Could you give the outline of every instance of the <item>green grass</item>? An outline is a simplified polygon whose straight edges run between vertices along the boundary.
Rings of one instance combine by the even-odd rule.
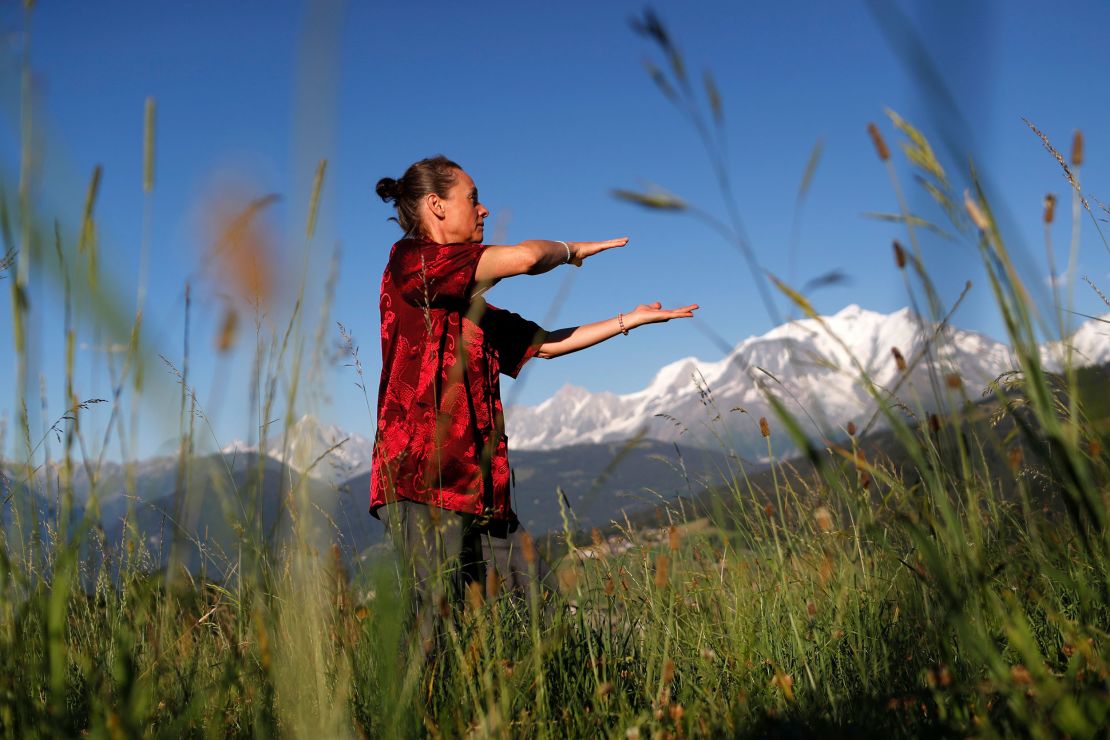
[[[981,192],[955,198],[923,135],[894,115],[908,154],[964,245],[979,252],[1021,370],[999,389],[996,425],[983,421],[983,406],[955,403],[943,416],[912,422],[861,373],[858,381],[873,392],[900,454],[857,454],[866,439],[810,440],[785,411],[767,423],[792,433],[805,463],[779,460],[758,479],[739,467],[723,479],[712,504],[663,511],[664,526],[627,528],[587,544],[568,531],[555,549],[563,604],[552,624],[539,625],[517,599],[471,596],[450,627],[445,650],[426,666],[403,653],[405,625],[393,567],[387,558],[351,565],[330,545],[334,534],[297,477],[285,481],[287,528],[279,538],[267,537],[251,496],[266,474],[260,462],[254,482],[230,474],[217,493],[227,499],[227,526],[240,534],[237,552],[204,553],[224,579],[216,583],[181,567],[188,544],[169,527],[154,544],[135,531],[118,547],[106,545],[92,504],[80,522],[70,522],[73,469],[99,465],[83,453],[79,401],[58,427],[64,438],[55,495],[62,506],[49,517],[19,494],[0,549],[0,732],[6,737],[252,736],[811,736],[1100,736],[1110,712],[1107,499],[1110,493],[1105,380],[1070,368],[1058,378],[1043,371],[1036,350],[1037,323]],[[125,314],[96,278],[93,178],[80,243],[43,245],[41,225],[24,197],[4,203],[5,236],[18,250],[10,283],[21,384],[26,380],[27,272],[32,264],[52,265],[64,277],[62,301],[81,300],[108,331]],[[263,421],[274,407],[301,408],[317,389],[319,370],[286,360],[324,352],[327,300],[317,327],[304,327],[303,284],[295,309],[283,327],[256,322],[256,370],[251,391]],[[130,329],[130,353],[112,381],[122,390],[110,402],[121,438],[156,366],[146,354],[139,315]],[[180,371],[179,491],[194,490],[200,473],[194,449],[207,421],[190,388],[187,355]],[[944,317],[915,234],[921,224],[902,212],[910,247],[891,268],[934,320]],[[689,104],[699,133],[709,135],[671,39],[650,23],[644,26],[661,46],[673,74],[652,69],[673,98]],[[736,211],[716,224],[751,259]],[[681,200],[623,194],[641,205],[686,213]],[[815,315],[805,296],[780,281],[776,284],[800,312]],[[25,409],[16,421],[15,437],[29,450],[35,447]],[[315,213],[326,170],[321,164],[308,212]],[[13,476],[37,481],[30,462],[9,468]],[[162,548],[176,548],[169,568],[159,568]],[[720,102],[710,81],[710,118],[718,116]],[[67,377],[72,375],[72,328],[68,325]],[[265,203],[257,200],[246,207],[240,227]],[[147,163],[143,191],[153,189],[153,167]],[[153,105],[147,107],[148,142],[153,142]],[[727,196],[727,170],[715,170]],[[310,214],[305,263],[313,246]]]

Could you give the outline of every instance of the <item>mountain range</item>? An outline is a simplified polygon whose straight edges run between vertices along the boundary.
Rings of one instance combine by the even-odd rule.
[[[663,442],[684,438],[691,444],[714,446],[723,438],[741,452],[760,445],[759,417],[775,418],[766,394],[772,394],[814,434],[832,435],[849,423],[867,421],[878,405],[860,378],[866,373],[882,396],[909,409],[932,411],[949,396],[962,393],[976,399],[993,379],[1018,366],[1008,346],[983,334],[924,322],[907,308],[887,315],[850,305],[832,316],[797,320],[743,341],[719,361],[705,361],[690,357],[663,366],[645,389],[622,395],[567,385],[538,406],[518,406],[506,410],[507,430],[514,449],[549,450],[572,444],[598,443],[630,438],[638,433]],[[1042,359],[1049,369],[1059,369],[1065,345],[1072,346],[1076,365],[1110,363],[1110,314],[1082,325],[1067,341],[1042,345]],[[937,376],[959,378],[959,388],[951,389],[942,381],[939,395],[931,386]],[[931,378],[930,365],[940,370]]]
[[[750,472],[766,454],[768,441],[761,438],[759,417],[771,419],[770,440],[777,456],[789,454],[790,441],[779,430],[766,394],[774,394],[812,433],[838,439],[849,421],[861,428],[877,405],[859,378],[868,374],[880,394],[912,411],[933,408],[954,396],[976,400],[993,379],[1016,365],[1008,347],[982,334],[926,324],[906,309],[887,316],[850,305],[833,316],[796,321],[740,343],[725,357],[712,363],[689,357],[661,368],[646,389],[622,395],[567,386],[536,407],[511,407],[506,412],[513,470],[513,503],[524,524],[538,534],[564,528],[601,526],[629,511],[696,493],[727,476],[742,455]],[[130,505],[152,551],[163,551],[164,540],[152,540],[153,532],[182,531],[200,550],[230,552],[237,547],[236,523],[253,520],[266,532],[288,525],[287,492],[303,476],[310,500],[350,554],[361,553],[381,539],[381,528],[367,513],[372,441],[305,415],[259,447],[236,441],[214,455],[195,458],[183,479],[176,456],[150,458],[136,464],[133,499],[125,497],[127,470],[109,461],[93,472],[102,525],[109,540],[122,538],[121,522]],[[1084,324],[1065,343],[1049,343],[1040,348],[1046,366],[1058,369],[1065,346],[1073,349],[1076,365],[1110,364],[1110,315]],[[6,501],[21,490],[42,515],[57,510],[58,468],[40,469],[31,481],[15,467],[0,465],[0,493]],[[73,485],[78,517],[94,487],[86,466],[75,467]],[[932,390],[929,362],[939,369],[939,393]],[[12,510],[5,508],[2,521],[10,523]]]

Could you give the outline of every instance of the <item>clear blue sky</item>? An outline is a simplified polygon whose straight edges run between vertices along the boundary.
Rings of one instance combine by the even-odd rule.
[[[40,223],[60,219],[66,239],[74,240],[91,171],[104,167],[97,209],[103,275],[128,313],[134,310],[143,218],[142,143],[144,99],[157,100],[157,173],[150,206],[151,265],[145,327],[154,346],[178,365],[182,358],[184,282],[193,280],[192,376],[221,443],[252,435],[248,411],[251,326],[230,355],[213,351],[224,291],[207,263],[206,219],[229,171],[255,196],[276,192],[282,199],[263,216],[274,240],[274,270],[281,280],[273,315],[281,316],[301,274],[309,183],[318,159],[329,160],[320,225],[309,262],[310,334],[333,247],[342,251],[331,317],[346,324],[359,342],[373,404],[379,368],[377,290],[389,246],[399,234],[372,185],[424,156],[441,152],[463,164],[477,181],[499,240],[632,238],[629,248],[599,256],[567,281],[571,268],[502,282],[489,300],[540,321],[565,286],[570,292],[548,329],[600,319],[648,300],[702,304],[699,321],[732,344],[772,326],[741,258],[710,229],[684,216],[648,212],[611,198],[610,189],[654,182],[716,214],[725,214],[706,157],[688,122],[660,95],[641,65],[647,57],[663,65],[656,48],[628,28],[641,3],[299,3],[273,0],[265,3],[38,3],[27,23],[17,4],[4,5],[2,169],[7,194],[15,191],[19,158],[19,59],[29,37],[39,169],[34,198]],[[796,284],[841,269],[851,281],[813,293],[817,309],[831,313],[852,302],[887,313],[907,304],[888,246],[903,230],[860,217],[867,212],[897,210],[894,192],[865,132],[868,121],[879,122],[892,145],[897,139],[882,111],[889,106],[937,136],[936,108],[866,3],[779,3],[696,2],[656,6],[696,78],[712,69],[724,100],[728,160],[741,213],[761,265]],[[961,141],[985,173],[1040,300],[1046,299],[1040,204],[1046,191],[1069,197],[1060,169],[1020,119],[1032,119],[1067,155],[1073,129],[1086,131],[1085,189],[1110,202],[1110,104],[1103,90],[1110,3],[1093,1],[1053,4],[1019,1],[898,3],[933,55],[968,125]],[[645,386],[659,366],[684,356],[719,359],[722,349],[691,321],[643,329],[589,351],[532,367],[509,396],[537,404],[566,383],[624,393]],[[47,386],[47,424],[63,411],[60,290],[45,269],[32,275],[31,427],[39,430],[38,375]],[[976,285],[955,323],[1001,335],[979,260],[967,243],[926,240],[926,262],[949,302],[969,279]],[[324,420],[370,437],[373,428],[351,369],[329,356],[325,398],[312,409]],[[86,321],[81,328],[77,396],[109,398],[108,335]],[[1110,289],[1110,256],[1084,218],[1079,273]],[[802,211],[794,274],[789,259],[796,195],[811,149],[820,138],[825,150]],[[141,453],[157,450],[177,426],[171,405],[150,404]],[[19,398],[11,349],[0,366],[1,407],[10,435]],[[897,156],[913,210],[940,219]],[[1101,303],[1080,283],[1078,310],[1101,313]],[[1059,218],[1054,234],[1058,255],[1067,251],[1068,219]],[[0,346],[12,348],[11,320],[0,321]],[[944,161],[960,191],[966,182],[951,159]],[[109,414],[102,406],[88,416],[91,430]],[[162,365],[150,366],[165,388],[172,380]]]

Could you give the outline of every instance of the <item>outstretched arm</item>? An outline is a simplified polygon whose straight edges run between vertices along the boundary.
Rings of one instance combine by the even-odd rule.
[[[523,274],[542,274],[560,265],[569,263],[579,267],[586,258],[603,251],[624,246],[628,241],[628,237],[598,242],[565,242],[545,240],[528,240],[514,246],[490,246],[484,251],[479,260],[474,278],[480,283]]]
[[[622,333],[622,323],[624,333],[645,324],[665,322],[675,318],[690,318],[698,307],[697,303],[674,309],[663,309],[660,302],[638,305],[632,312],[594,323],[549,332],[544,343],[540,345],[537,356],[548,359],[571,353],[597,344]]]

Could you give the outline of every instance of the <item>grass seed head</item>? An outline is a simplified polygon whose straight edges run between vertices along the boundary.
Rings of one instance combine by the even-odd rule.
[[[817,524],[820,531],[824,532],[828,532],[832,530],[832,516],[830,510],[825,507],[820,507],[814,511],[814,516]]]
[[[830,558],[827,554],[822,560],[820,567],[819,574],[820,581],[822,585],[828,584],[835,572],[835,565],[831,557]]]
[[[780,672],[776,672],[770,683],[771,687],[778,687],[782,692],[785,698],[789,701],[794,701],[793,680],[792,675]]]
[[[480,610],[483,604],[482,588],[477,582],[470,582],[466,588],[466,599],[467,607],[471,610],[476,611]]]
[[[1071,155],[1070,159],[1072,166],[1077,167],[1081,166],[1083,162],[1084,150],[1084,138],[1081,130],[1076,130],[1073,136]]]
[[[889,150],[876,124],[872,122],[870,122],[867,129],[877,153],[881,161],[885,161],[889,160],[890,154]]]
[[[269,207],[277,201],[277,196],[250,197],[247,190],[235,185],[220,185],[210,194],[204,210],[210,230],[209,264],[214,278],[226,293],[238,297],[250,305],[268,303],[275,290],[276,241],[267,218]]]
[[[892,347],[891,352],[895,360],[898,371],[903,372],[907,371],[907,364],[905,358],[897,347]]]
[[[536,561],[535,543],[530,533],[523,531],[521,535],[522,556],[528,565],[533,565]]]
[[[681,541],[681,533],[675,525],[671,525],[668,530],[668,547],[671,552],[675,552],[679,549]]]
[[[1023,665],[1017,664],[1012,666],[1010,672],[1012,680],[1017,684],[1022,685],[1029,685],[1034,681],[1031,672]]]
[[[220,353],[225,353],[233,347],[238,333],[238,313],[234,308],[229,306],[225,311],[216,343],[217,349]]]
[[[1053,224],[1056,201],[1056,195],[1049,193],[1044,196],[1044,208],[1043,219],[1045,224]]]
[[[661,554],[656,558],[654,584],[657,589],[663,589],[669,584],[669,569],[670,561],[667,555]]]
[[[894,240],[892,245],[895,258],[896,266],[900,269],[904,269],[906,264],[906,254],[904,249],[898,240]]]
[[[953,389],[959,389],[962,385],[962,380],[959,374],[955,373],[950,373],[945,376],[945,381],[948,388]]]
[[[857,429],[855,424],[853,421],[849,421],[846,428],[847,434],[850,436],[855,436]]]
[[[965,208],[976,227],[982,231],[989,231],[990,227],[990,221],[980,206],[971,196],[969,191],[965,190],[964,197],[964,202]]]
[[[766,417],[760,417],[759,422],[759,426],[760,432],[762,437],[765,438],[769,437],[770,433],[769,423]]]
[[[487,568],[486,587],[486,596],[491,600],[495,599],[500,590],[501,584],[501,579],[495,568]]]
[[[675,671],[675,666],[673,660],[669,659],[664,663],[662,681],[665,684],[673,682]]]

